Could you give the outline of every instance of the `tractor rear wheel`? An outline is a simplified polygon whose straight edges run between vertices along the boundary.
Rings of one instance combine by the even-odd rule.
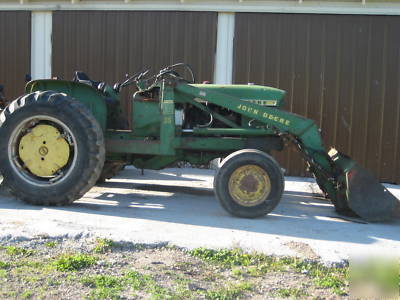
[[[103,168],[99,177],[97,181],[97,184],[101,184],[105,182],[108,179],[110,179],[117,175],[117,174],[125,168],[126,162],[116,161],[105,161],[104,164]]]
[[[216,196],[223,208],[233,215],[246,218],[253,218],[265,215],[272,211],[277,205],[281,199],[284,188],[284,178],[280,167],[273,157],[261,151],[252,149],[245,149],[233,153],[224,159],[214,179],[214,189]]]
[[[26,202],[37,205],[66,205],[81,197],[94,185],[100,174],[104,163],[105,150],[103,133],[98,123],[91,113],[85,106],[66,95],[52,91],[43,91],[25,95],[12,102],[0,115],[0,172],[4,175],[3,185],[18,198]]]

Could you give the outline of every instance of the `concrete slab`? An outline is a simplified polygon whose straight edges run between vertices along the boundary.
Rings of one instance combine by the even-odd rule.
[[[160,171],[146,170],[143,177],[135,168],[127,168],[117,177],[91,189],[82,199],[67,207],[40,207],[28,205],[5,194],[0,196],[0,240],[15,238],[29,238],[40,235],[77,237],[90,234],[120,240],[142,243],[169,243],[186,248],[205,247],[212,248],[241,247],[250,251],[254,250],[277,255],[296,255],[312,258],[320,257],[326,263],[339,262],[352,256],[377,254],[391,256],[400,254],[400,219],[382,224],[367,224],[345,220],[335,213],[332,204],[319,197],[320,190],[312,179],[287,177],[284,196],[277,208],[270,215],[257,219],[242,219],[231,216],[224,211],[214,197],[212,185],[214,171],[195,169],[167,169]],[[388,185],[388,189],[400,199],[400,186]]]

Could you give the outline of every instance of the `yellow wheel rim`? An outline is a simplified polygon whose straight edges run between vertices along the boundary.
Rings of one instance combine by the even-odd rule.
[[[228,184],[229,188],[229,192],[234,201],[239,204],[243,206],[250,207],[255,206],[265,201],[269,195],[271,190],[271,182],[267,172],[259,166],[255,165],[245,165],[236,169],[230,176]]]
[[[20,158],[31,173],[37,176],[46,177],[53,176],[56,172],[62,168],[68,163],[70,155],[70,148],[68,143],[64,138],[56,127],[49,125],[41,124],[36,126],[28,133],[21,138],[18,147],[18,153]]]

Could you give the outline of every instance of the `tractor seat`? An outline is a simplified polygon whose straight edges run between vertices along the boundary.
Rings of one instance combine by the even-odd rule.
[[[87,74],[81,71],[75,71],[73,81],[78,82],[89,85],[90,86],[103,92],[105,85],[105,83],[103,82],[94,81],[89,78]]]

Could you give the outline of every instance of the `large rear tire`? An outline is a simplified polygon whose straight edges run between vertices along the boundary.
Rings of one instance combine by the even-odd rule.
[[[96,184],[100,184],[104,183],[107,179],[110,179],[116,176],[121,171],[125,168],[126,162],[116,161],[105,161],[104,164],[103,168],[99,177]]]
[[[272,211],[277,205],[281,199],[284,188],[284,178],[279,164],[269,155],[261,151],[252,149],[245,149],[233,153],[225,158],[215,176],[214,181],[214,191],[223,208],[236,217],[253,218],[263,216]]]
[[[4,177],[3,184],[14,195],[21,200],[36,205],[66,205],[83,196],[95,183],[99,176],[104,164],[105,150],[103,133],[98,123],[89,110],[81,103],[64,94],[50,91],[36,92],[21,97],[12,102],[0,115],[0,171]]]

